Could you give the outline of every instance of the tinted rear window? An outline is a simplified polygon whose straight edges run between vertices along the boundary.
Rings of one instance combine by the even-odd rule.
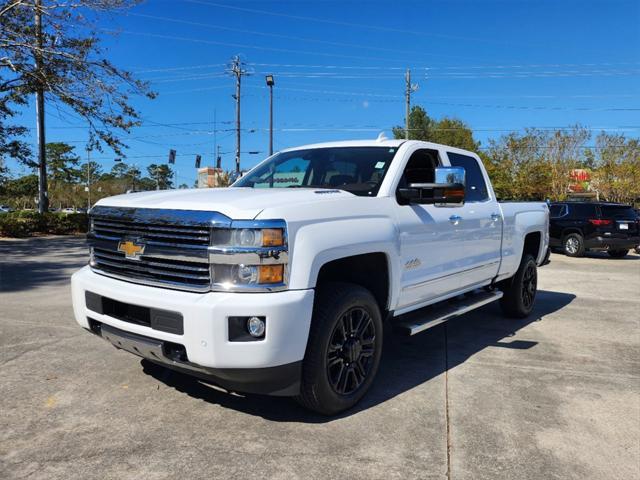
[[[603,205],[600,206],[602,218],[611,218],[628,219],[632,220],[636,218],[635,212],[633,208],[629,206]]]

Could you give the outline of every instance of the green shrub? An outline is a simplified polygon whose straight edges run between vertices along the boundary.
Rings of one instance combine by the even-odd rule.
[[[30,223],[21,220],[18,216],[11,213],[4,214],[0,214],[0,235],[6,237],[16,237],[18,238],[31,236],[34,232]]]
[[[11,237],[27,237],[36,234],[61,234],[84,233],[88,232],[88,217],[86,214],[40,213],[32,211],[20,211],[10,213],[0,214],[0,236]]]

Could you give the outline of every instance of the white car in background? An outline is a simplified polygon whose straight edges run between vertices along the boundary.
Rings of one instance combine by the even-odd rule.
[[[59,211],[62,213],[67,214],[86,213],[86,209],[81,208],[69,207],[68,208],[64,208]]]

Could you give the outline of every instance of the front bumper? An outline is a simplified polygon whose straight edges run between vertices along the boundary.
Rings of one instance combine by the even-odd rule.
[[[90,319],[123,332],[149,339],[183,346],[189,363],[182,365],[159,360],[171,368],[211,377],[212,381],[228,388],[227,384],[241,385],[241,388],[229,387],[238,391],[289,394],[291,390],[271,391],[260,383],[268,383],[273,373],[277,378],[277,385],[281,387],[285,382],[282,378],[283,374],[292,376],[291,384],[299,382],[299,364],[303,358],[306,348],[313,305],[314,290],[298,290],[264,293],[236,293],[214,292],[202,294],[176,291],[125,282],[94,273],[88,266],[72,275],[72,294],[74,314],[78,324],[87,329],[91,329]],[[86,307],[86,291],[129,304],[176,312],[183,316],[183,334],[168,333],[101,314]],[[264,340],[247,342],[229,341],[228,316],[255,316],[266,317],[267,328]]]

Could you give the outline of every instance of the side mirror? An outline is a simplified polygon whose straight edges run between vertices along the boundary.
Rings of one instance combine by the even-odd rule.
[[[407,204],[434,204],[437,206],[460,206],[464,204],[465,190],[465,170],[461,167],[437,167],[435,170],[435,183],[415,183],[409,184],[408,188],[403,188],[399,189],[399,195]]]

